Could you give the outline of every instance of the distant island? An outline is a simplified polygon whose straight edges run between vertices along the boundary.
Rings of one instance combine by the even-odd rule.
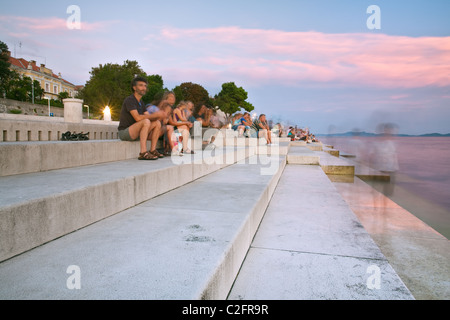
[[[344,133],[324,134],[315,134],[315,136],[320,137],[352,137],[356,136],[369,137],[373,137],[382,136],[382,134],[371,133],[362,131],[363,132],[355,132],[352,131]],[[445,134],[435,133],[427,133],[429,134],[414,135],[402,134],[397,134],[393,136],[404,137],[450,137],[450,133]]]

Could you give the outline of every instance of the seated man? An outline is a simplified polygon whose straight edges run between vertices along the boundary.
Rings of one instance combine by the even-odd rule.
[[[140,141],[140,153],[138,159],[141,160],[155,160],[164,157],[156,150],[156,146],[160,134],[161,122],[159,121],[165,119],[165,112],[161,111],[157,111],[150,115],[146,110],[142,97],[146,94],[147,88],[147,79],[140,77],[136,77],[132,82],[131,86],[134,93],[125,99],[121,110],[119,128],[119,138],[123,141]],[[147,140],[151,140],[151,146],[150,151],[147,150]]]
[[[265,139],[267,144],[271,144],[271,140],[269,137],[268,131],[265,126],[265,124],[261,121],[265,121],[265,116],[263,113],[259,118],[254,120],[251,127],[251,136],[257,138],[263,138]]]

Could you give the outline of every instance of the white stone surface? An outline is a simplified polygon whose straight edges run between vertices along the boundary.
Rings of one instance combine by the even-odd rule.
[[[280,166],[276,176],[260,175],[259,165],[251,161],[233,165],[154,198],[141,204],[8,260],[0,264],[0,299],[225,299],[234,280],[267,206],[284,167]],[[70,265],[79,266],[81,273],[81,290],[69,290],[65,284],[69,276],[66,271]],[[284,162],[278,157],[275,161]]]
[[[319,166],[287,165],[269,205],[246,258],[229,296],[229,299],[305,299],[309,300],[338,299],[412,299],[413,297],[374,242]],[[367,284],[370,274],[367,273],[368,267],[373,265],[380,269],[380,289],[371,289]]]
[[[0,177],[0,237],[0,261],[6,259],[73,231],[100,220],[190,182],[205,175],[230,165],[247,155],[241,153],[239,159],[233,155],[237,149],[227,148],[218,156],[200,152],[194,156],[199,156],[199,164],[193,164],[194,155],[175,158],[166,158],[153,161],[126,160],[88,166],[19,175]],[[229,163],[223,162],[215,163],[214,159],[226,157],[228,153],[233,154]],[[183,159],[179,164],[173,161]]]

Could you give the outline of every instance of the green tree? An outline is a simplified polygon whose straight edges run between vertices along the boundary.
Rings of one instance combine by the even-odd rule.
[[[34,91],[34,96],[35,100],[40,100],[44,92],[40,85],[39,81],[35,80],[34,81],[29,77],[25,76],[23,77],[16,72],[12,71],[9,77],[10,78],[5,87],[6,98],[20,101],[33,102],[33,89]]]
[[[6,93],[9,81],[11,80],[12,72],[10,68],[9,58],[7,52],[9,51],[8,47],[4,42],[0,41],[0,96],[3,97]]]
[[[143,96],[143,101],[146,103],[150,103],[154,101],[156,99],[163,94],[164,90],[164,83],[161,75],[150,75],[148,76],[147,77],[148,85],[148,89],[147,94]]]
[[[109,106],[111,110],[112,120],[118,120],[123,102],[126,97],[132,94],[131,83],[135,76],[148,77],[135,60],[133,61],[126,60],[122,65],[109,63],[104,65],[100,64],[99,67],[93,67],[90,73],[91,77],[87,82],[80,95],[85,104],[89,105],[93,114],[102,114],[104,107]]]
[[[210,106],[212,103],[207,90],[203,87],[201,85],[190,82],[185,82],[174,88],[173,90],[176,96],[177,103],[182,100],[188,100],[193,102],[196,107],[203,105]]]
[[[234,82],[231,82],[222,84],[222,89],[220,93],[214,97],[214,101],[215,105],[217,105],[221,111],[228,115],[233,114],[237,112],[242,108],[248,112],[254,110],[254,106],[250,103],[246,101],[248,98],[248,93],[241,87],[237,87]]]
[[[60,92],[58,95],[59,100],[62,102],[64,101],[62,100],[69,98],[69,93],[64,91],[65,92]]]

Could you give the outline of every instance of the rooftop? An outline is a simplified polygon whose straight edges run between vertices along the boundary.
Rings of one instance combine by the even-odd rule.
[[[60,72],[58,75],[54,73],[53,72],[53,71],[45,66],[45,64],[41,64],[40,66],[37,66],[36,61],[32,60],[28,61],[22,58],[18,58],[12,57],[10,52],[8,52],[9,57],[9,61],[11,65],[21,69],[35,71],[33,72],[43,73],[52,77],[56,79],[60,80],[69,85],[75,86],[75,85],[68,81],[62,78]]]

